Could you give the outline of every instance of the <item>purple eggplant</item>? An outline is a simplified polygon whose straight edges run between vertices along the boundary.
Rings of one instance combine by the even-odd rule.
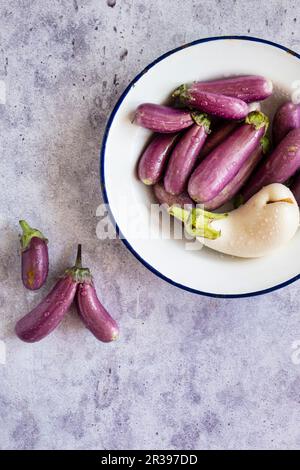
[[[93,283],[93,279],[89,269],[86,268],[86,275],[78,285],[77,296],[76,296],[78,312],[85,325],[94,335],[97,339],[103,342],[109,342],[118,339],[119,335],[119,329],[117,324],[113,318],[109,314],[101,303],[98,297]],[[81,252],[81,246],[79,245],[80,254]],[[81,253],[79,258],[81,260]]]
[[[179,195],[185,190],[188,179],[193,169],[199,154],[209,132],[210,126],[210,118],[205,114],[199,114],[198,116],[197,123],[187,130],[176,145],[171,154],[164,178],[164,187],[167,192],[174,195]]]
[[[241,119],[245,118],[248,113],[248,105],[240,99],[218,94],[195,89],[193,86],[182,85],[176,90],[175,90],[172,96],[179,101],[182,105],[191,107],[206,113],[225,119],[241,120]]]
[[[20,220],[19,223],[23,231],[21,238],[21,252],[22,278],[23,284],[27,289],[36,290],[43,286],[47,278],[49,267],[48,249],[47,245],[48,241],[40,231],[30,227],[28,223],[24,220]]]
[[[291,130],[283,139],[253,175],[248,182],[242,193],[244,200],[248,200],[253,195],[258,192],[261,188],[271,183],[284,183],[294,174],[300,169],[300,128]]]
[[[154,194],[157,200],[160,204],[165,204],[171,207],[173,205],[178,205],[182,207],[182,206],[187,205],[194,205],[194,203],[186,192],[184,192],[178,195],[173,195],[169,193],[166,191],[162,182],[158,182],[160,183],[155,184],[153,188]]]
[[[201,159],[207,155],[224,140],[228,136],[236,129],[239,124],[239,123],[234,121],[230,121],[228,122],[222,123],[216,130],[211,132],[208,136],[201,150],[200,155]]]
[[[63,276],[59,279],[50,292],[34,309],[17,322],[15,329],[17,336],[22,340],[26,342],[35,342],[39,341],[48,335],[58,326],[69,309],[75,297],[78,282],[84,278],[87,274],[86,270],[79,267],[77,261],[74,267],[66,270]]]
[[[138,174],[139,178],[144,184],[148,185],[152,185],[159,181],[163,173],[170,151],[172,147],[177,136],[177,134],[157,134],[147,147],[140,159],[138,165]]]
[[[211,93],[219,94],[231,97],[237,98],[247,103],[263,100],[269,97],[273,91],[273,86],[272,81],[261,76],[251,75],[246,76],[240,76],[209,81],[193,83],[188,89],[190,91],[205,91]]]
[[[238,172],[235,176],[223,189],[216,197],[209,201],[204,204],[204,208],[207,210],[214,210],[220,207],[229,201],[237,194],[249,177],[256,166],[263,156],[267,151],[269,147],[269,140],[266,136],[261,139],[259,145],[255,149],[250,156],[244,163]]]
[[[169,193],[166,191],[162,182],[158,182],[160,183],[155,184],[153,188],[154,194],[157,200],[160,204],[165,204],[169,206],[176,205],[182,206],[187,205],[194,205],[194,203],[190,197],[189,196],[187,192],[184,192],[178,195],[174,195]]]
[[[286,102],[277,110],[273,120],[273,141],[276,146],[287,134],[288,134],[290,130],[300,128],[300,104],[295,104],[291,102]]]
[[[243,124],[231,134],[202,161],[200,163],[192,174],[188,184],[188,192],[191,198],[199,203],[205,203],[216,197],[223,189],[236,175],[244,163],[250,156],[257,146],[262,137],[264,136],[268,126],[268,118],[262,113],[258,111],[252,111],[247,117],[244,124]]]
[[[299,206],[300,206],[300,173],[298,173],[293,180],[291,185],[290,188]]]
[[[192,125],[194,121],[191,113],[183,110],[161,105],[149,103],[145,103],[138,106],[135,115],[134,122],[140,126],[159,133],[175,133]]]

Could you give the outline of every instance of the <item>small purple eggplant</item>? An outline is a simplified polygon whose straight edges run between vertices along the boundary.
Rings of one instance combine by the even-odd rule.
[[[21,238],[22,274],[22,279],[24,287],[31,290],[37,290],[43,286],[47,278],[49,266],[48,249],[47,245],[48,241],[40,231],[30,227],[28,223],[24,220],[20,220],[19,223],[23,231]]]
[[[300,104],[295,104],[291,102],[286,102],[278,108],[274,117],[273,122],[273,127],[272,131],[273,135],[273,141],[276,146],[287,134],[288,134],[290,130],[300,128]]]
[[[192,174],[188,184],[188,193],[193,200],[199,203],[205,203],[215,198],[234,177],[238,172],[244,163],[250,156],[267,130],[269,120],[264,114],[258,111],[252,111],[247,117],[244,124],[239,127],[232,133],[202,161],[200,163]]]
[[[174,133],[191,126],[194,122],[193,118],[190,112],[185,111],[181,109],[177,109],[167,106],[149,103],[145,103],[140,105],[139,105],[135,113],[134,122],[140,126],[151,130],[158,133]]]
[[[210,120],[207,114],[199,114],[196,123],[186,131],[184,135],[180,139],[173,150],[170,157],[164,179],[164,187],[167,192],[174,195],[179,195],[186,189],[186,185],[202,147],[210,130]]]
[[[85,268],[86,274],[79,284],[78,287],[76,300],[77,300],[78,313],[86,326],[93,334],[97,339],[103,342],[110,342],[118,339],[119,335],[119,329],[117,324],[113,318],[109,314],[99,300],[93,283],[93,279],[89,269]],[[79,259],[81,260],[81,245],[79,245],[80,255]]]
[[[300,128],[291,130],[283,139],[253,175],[247,183],[246,188],[242,191],[242,195],[245,201],[246,201],[263,187],[271,183],[284,183],[294,174],[300,169]]]
[[[225,119],[240,120],[245,118],[249,112],[247,104],[240,99],[210,92],[199,90],[192,86],[182,85],[172,93],[173,98],[178,99],[182,105],[191,107],[206,113]]]
[[[152,185],[159,181],[162,175],[171,149],[178,134],[157,134],[150,143],[142,155],[139,161],[138,166],[138,174],[139,178],[144,184],[148,185]]]
[[[89,273],[78,265],[78,257],[74,267],[66,270],[63,276],[59,279],[50,292],[34,309],[17,322],[15,329],[17,336],[22,340],[26,342],[35,342],[39,341],[48,335],[58,326],[69,309],[74,299],[78,283],[82,281]]]
[[[239,124],[238,122],[234,121],[227,121],[229,122],[222,123],[216,130],[211,132],[207,138],[201,150],[200,155],[201,159],[207,155],[223,141],[236,129]]]
[[[154,194],[157,200],[160,204],[165,204],[169,206],[178,205],[182,207],[185,205],[189,205],[193,206],[195,204],[194,203],[186,192],[184,192],[181,194],[177,195],[173,195],[167,192],[164,187],[162,182],[158,182],[160,183],[155,184],[153,188]]]
[[[223,189],[216,197],[209,201],[204,204],[204,208],[207,210],[214,210],[220,207],[232,199],[239,191],[247,180],[251,174],[253,170],[261,159],[264,153],[268,152],[269,144],[269,140],[266,136],[261,139],[262,140],[246,161],[235,176]]]
[[[273,91],[273,86],[272,81],[265,78],[265,77],[253,75],[246,76],[240,76],[209,81],[193,83],[189,89],[200,91],[205,91],[211,93],[219,94],[240,99],[247,103],[250,103],[263,100],[269,97]]]
[[[300,173],[298,173],[293,180],[291,185],[290,188],[298,204],[299,207],[300,205]]]

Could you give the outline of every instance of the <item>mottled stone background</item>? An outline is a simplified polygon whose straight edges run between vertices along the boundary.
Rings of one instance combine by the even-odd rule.
[[[300,283],[262,297],[237,300],[215,300],[187,293],[169,285],[145,269],[119,241],[98,241],[95,232],[97,222],[96,209],[101,200],[98,172],[99,148],[106,118],[120,93],[137,72],[164,51],[200,37],[225,34],[248,34],[277,41],[300,52],[299,1],[167,0],[58,0],[49,2],[34,0],[0,0],[0,79],[6,83],[7,103],[0,106],[1,243],[0,290],[1,319],[0,346],[6,349],[6,364],[0,364],[0,448],[5,449],[155,449],[300,448],[300,365],[292,360],[292,343],[300,339]],[[73,261],[77,241],[83,242],[85,262],[92,268],[103,302],[121,324],[122,337],[113,345],[100,344],[83,328],[74,311],[66,317],[59,329],[41,343],[27,345],[17,339],[13,332],[14,323],[42,297],[62,269]],[[43,230],[50,239],[51,273],[46,287],[39,293],[26,292],[20,283],[17,222],[22,216]]]

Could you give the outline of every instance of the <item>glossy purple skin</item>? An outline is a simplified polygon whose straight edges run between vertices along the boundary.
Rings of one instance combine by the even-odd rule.
[[[240,124],[234,121],[230,121],[223,124],[217,129],[209,134],[201,150],[200,155],[201,158],[206,156],[207,155],[223,141],[224,141],[226,137],[230,135],[233,131]]]
[[[300,206],[300,174],[297,174],[293,181],[291,186],[290,187],[291,190],[299,206]]]
[[[258,163],[261,159],[263,155],[263,147],[259,144],[249,157],[244,163],[238,172],[235,176],[223,189],[216,197],[209,201],[204,204],[204,208],[207,210],[213,210],[218,208],[232,199],[239,191],[250,176],[253,170]]]
[[[246,117],[248,113],[248,105],[240,99],[218,94],[195,89],[193,85],[186,91],[186,97],[184,100],[185,104],[209,114],[217,116],[224,119],[240,120]]]
[[[300,128],[300,104],[294,104],[291,102],[285,102],[282,106],[278,108],[273,120],[273,126],[272,131],[274,144],[277,145],[291,130],[295,129]]]
[[[243,124],[232,133],[201,162],[193,173],[189,181],[188,188],[188,192],[191,198],[199,203],[204,203],[211,200],[217,196],[223,189],[234,177],[238,172],[244,163],[255,149],[265,132],[265,127],[256,130],[254,126],[250,124]]]
[[[251,76],[242,76],[203,82],[197,82],[192,85],[193,90],[205,91],[237,98],[242,100],[247,103],[263,100],[269,97],[272,93],[273,89],[272,82],[261,76],[249,75]]]
[[[76,294],[77,282],[69,275],[66,276],[58,280],[58,281],[45,299],[41,301],[39,305],[17,322],[15,329],[17,336],[22,340],[26,342],[35,342],[39,341],[51,333],[60,323],[70,307]]]
[[[195,124],[190,128],[188,129],[178,142],[172,152],[170,157],[164,179],[164,187],[167,192],[176,195],[181,194],[186,188],[188,179],[193,169],[201,149],[207,137],[207,133],[204,126]]]
[[[281,141],[266,160],[258,169],[250,179],[242,193],[245,200],[247,200],[265,186],[272,183],[285,183],[300,167],[300,129],[295,129],[290,131],[286,137]]]
[[[147,147],[140,159],[138,165],[138,177],[144,184],[151,185],[155,184],[161,178],[171,149],[178,134],[157,134],[153,139]]]
[[[134,122],[140,126],[159,133],[174,133],[191,126],[194,122],[190,113],[183,110],[161,105],[149,103],[145,103],[138,106],[135,115]]]
[[[178,195],[173,195],[169,193],[165,190],[164,186],[161,182],[154,185],[153,190],[156,198],[160,204],[165,204],[169,206],[176,205],[174,204],[181,206],[181,207],[185,205],[194,205],[194,203],[186,192],[184,192]]]
[[[48,249],[46,241],[38,237],[33,237],[30,242],[28,248],[22,251],[22,262],[21,260],[22,268],[22,279],[24,286],[28,289],[32,290],[36,290],[40,288],[45,282],[47,278],[49,267]]]
[[[87,328],[92,332],[97,339],[103,342],[109,342],[117,339],[119,335],[119,331],[118,326],[114,319],[108,313],[99,300],[94,286],[92,282],[85,282],[78,285],[77,296],[77,305],[79,314]]]

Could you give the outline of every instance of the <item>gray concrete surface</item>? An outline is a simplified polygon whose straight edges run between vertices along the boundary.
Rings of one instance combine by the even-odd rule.
[[[0,79],[6,84],[6,104],[0,104],[1,246],[0,285],[1,326],[0,335],[0,449],[157,449],[300,448],[300,365],[294,348],[300,339],[300,314],[299,283],[262,297],[236,300],[211,299],[184,292],[162,281],[141,265],[118,240],[99,242],[96,237],[96,209],[101,200],[98,173],[100,143],[106,119],[119,94],[138,71],[163,52],[189,41],[210,35],[245,34],[271,39],[300,51],[299,1],[255,1],[103,0],[77,0],[44,2],[36,0],[0,1]],[[85,264],[91,265],[102,301],[121,324],[121,340],[111,345],[100,344],[82,326],[73,310],[53,334],[40,343],[29,345],[18,340],[13,333],[14,323],[42,297],[59,273],[73,261],[77,241],[83,242]],[[18,231],[17,220],[25,217],[45,232],[50,240],[51,272],[46,286],[38,294],[25,291],[20,282]]]

